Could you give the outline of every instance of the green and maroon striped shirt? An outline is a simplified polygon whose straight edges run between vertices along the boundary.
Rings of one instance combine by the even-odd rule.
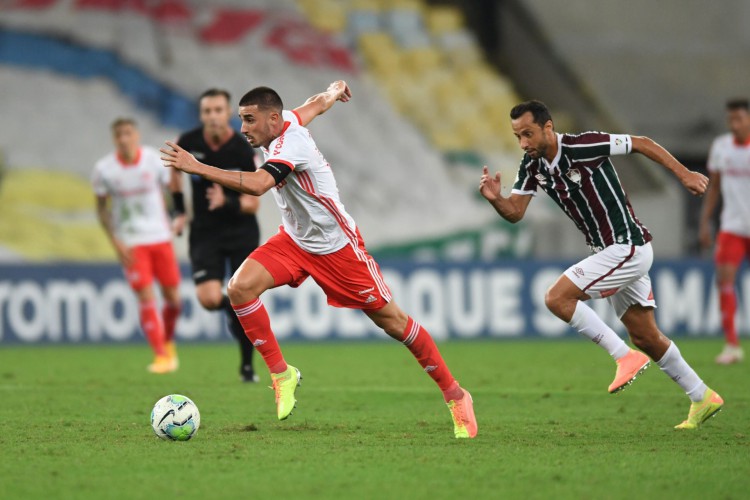
[[[613,244],[628,244],[640,246],[652,240],[652,236],[635,215],[630,203],[610,160],[610,156],[631,153],[632,141],[630,135],[618,135],[599,132],[586,132],[578,135],[557,134],[558,150],[556,158],[550,163],[543,159],[532,159],[527,153],[523,158],[512,190],[514,194],[535,195],[538,187],[544,190],[568,216],[585,236],[587,244],[595,251]]]

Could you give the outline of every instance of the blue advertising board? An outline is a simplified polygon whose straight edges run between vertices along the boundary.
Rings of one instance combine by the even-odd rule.
[[[436,339],[507,338],[535,337],[552,338],[577,334],[549,312],[544,305],[544,292],[570,263],[557,261],[506,260],[492,263],[460,264],[440,263],[425,265],[397,261],[383,263],[382,271],[397,303],[427,328]],[[0,344],[131,342],[142,339],[135,298],[116,264],[0,265]],[[711,262],[702,260],[656,261],[650,273],[658,306],[657,321],[667,335],[716,336],[720,334],[720,318]],[[381,338],[385,336],[360,311],[328,307],[322,292],[311,279],[296,289],[283,287],[269,291],[261,297],[271,317],[272,326],[279,339],[317,340]],[[222,314],[204,311],[197,301],[187,268],[183,268],[182,296],[185,304],[176,329],[179,341],[211,341],[229,338]],[[744,268],[738,280],[738,327],[746,334],[750,325],[750,273]],[[606,300],[591,301],[592,307],[618,332],[624,331]]]

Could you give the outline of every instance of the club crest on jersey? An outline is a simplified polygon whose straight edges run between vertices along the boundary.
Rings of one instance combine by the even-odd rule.
[[[540,173],[535,176],[540,186],[545,186],[547,183],[547,181],[544,175]]]
[[[572,168],[567,171],[566,176],[573,182],[577,184],[580,184],[581,180],[581,176],[580,171],[576,168]]]

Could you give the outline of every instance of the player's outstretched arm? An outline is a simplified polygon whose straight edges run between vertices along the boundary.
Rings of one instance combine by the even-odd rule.
[[[166,140],[166,147],[160,149],[162,161],[165,167],[171,167],[186,173],[198,175],[210,181],[239,192],[256,196],[260,196],[277,184],[272,175],[263,169],[254,172],[230,171],[221,169],[204,164],[196,160],[194,156],[175,143]]]
[[[480,180],[479,189],[480,193],[495,209],[498,214],[506,220],[512,223],[520,221],[524,216],[531,199],[531,195],[523,195],[513,194],[509,197],[503,197],[501,194],[501,177],[498,171],[494,177],[490,176],[488,166],[483,166],[483,174]]]
[[[648,137],[638,136],[631,136],[633,145],[632,150],[642,154],[653,161],[660,164],[672,172],[690,193],[699,196],[705,193],[708,184],[708,178],[701,173],[692,171],[688,169],[676,159],[664,148]]]
[[[351,99],[352,95],[350,90],[345,81],[339,80],[330,84],[326,91],[312,96],[302,105],[298,107],[294,110],[300,118],[302,126],[307,126],[314,118],[330,109],[336,101],[347,102]]]

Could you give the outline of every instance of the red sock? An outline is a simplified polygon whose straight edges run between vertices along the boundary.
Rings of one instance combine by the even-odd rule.
[[[175,327],[176,323],[181,311],[181,306],[166,303],[162,309],[162,314],[164,327],[165,341],[169,342],[174,339]]]
[[[140,302],[140,315],[141,325],[145,335],[154,352],[158,356],[162,356],[166,355],[164,344],[165,341],[164,330],[161,319],[158,313],[155,301],[150,301]]]
[[[428,332],[419,324],[409,316],[403,336],[403,343],[415,357],[428,375],[435,381],[443,393],[445,401],[458,400],[463,397],[463,393],[444,361],[434,341]]]
[[[728,344],[735,346],[739,346],[738,338],[735,326],[735,315],[737,306],[736,293],[733,285],[721,285],[719,291],[719,297],[722,325],[726,340]]]
[[[257,351],[261,354],[271,373],[281,373],[287,370],[287,364],[284,359],[279,346],[270,326],[270,319],[262,301],[258,298],[250,302],[244,304],[232,306],[243,328],[246,335],[250,340]]]

